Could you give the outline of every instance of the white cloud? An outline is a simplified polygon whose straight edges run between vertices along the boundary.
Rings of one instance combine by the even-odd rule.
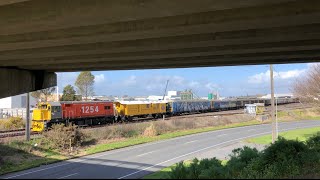
[[[98,74],[100,75],[95,75],[95,82],[97,83],[101,83],[105,81],[105,77],[104,74]]]
[[[123,85],[126,86],[131,86],[136,84],[137,82],[137,77],[135,75],[131,75],[129,78],[123,81]]]
[[[63,73],[57,73],[57,79],[59,90],[59,92],[62,92],[64,87],[68,85],[69,84],[73,86],[74,86],[74,84],[79,74],[79,72],[67,72]]]
[[[168,78],[166,79],[171,79],[172,82],[179,85],[184,84],[185,80],[183,77],[179,76],[173,76],[172,78]]]
[[[295,69],[297,70],[293,70],[278,72],[274,71],[273,75],[274,79],[276,79],[281,80],[294,78],[299,76],[305,72],[307,70],[305,69],[300,69],[302,70]],[[256,74],[248,77],[248,82],[254,84],[265,83],[270,81],[270,70],[267,71],[263,73]]]
[[[200,83],[196,81],[190,81],[192,82],[188,83],[188,86],[192,88],[198,88],[200,85]]]
[[[210,91],[218,88],[220,87],[216,84],[210,82],[206,84],[205,83],[205,87],[209,90],[210,90]]]

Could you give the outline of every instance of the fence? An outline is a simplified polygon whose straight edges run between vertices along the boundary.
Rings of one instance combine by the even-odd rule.
[[[12,117],[22,117],[25,121],[26,117],[26,108],[14,108],[12,109],[0,109],[0,119],[6,119]],[[32,112],[30,112],[30,118],[32,118]]]

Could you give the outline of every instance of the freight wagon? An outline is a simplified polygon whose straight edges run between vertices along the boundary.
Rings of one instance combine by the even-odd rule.
[[[197,100],[182,100],[180,101],[174,101],[170,103],[171,109],[171,114],[173,115],[185,113],[198,112],[205,112],[210,111],[211,107],[210,105],[210,101],[203,100],[205,101]]]
[[[117,121],[132,120],[136,117],[140,118],[144,118],[150,116],[155,117],[153,118],[159,117],[167,112],[167,108],[166,103],[154,102],[133,101],[132,101],[124,101],[120,102],[115,102],[116,112],[116,117]]]

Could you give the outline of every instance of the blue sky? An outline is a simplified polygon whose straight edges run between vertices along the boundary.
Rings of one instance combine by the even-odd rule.
[[[160,69],[138,70],[101,71],[94,71],[92,72],[95,77],[95,95],[112,95],[121,96],[125,95],[134,96],[163,95],[167,79],[169,79],[168,90],[180,90],[191,89],[199,96],[207,96],[208,93],[213,91],[218,90],[221,96],[232,96],[262,94],[270,93],[270,76],[269,65],[252,65],[248,66],[231,66],[215,67],[193,68]],[[303,63],[299,64],[284,64],[274,65],[275,93],[290,93],[290,87],[296,78],[303,75],[307,70],[311,63]],[[79,72],[71,72],[67,73],[58,73],[58,82],[59,92],[62,92],[64,86],[68,84],[74,85],[75,80]]]

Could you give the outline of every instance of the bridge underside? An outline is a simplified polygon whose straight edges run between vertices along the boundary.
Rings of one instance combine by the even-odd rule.
[[[46,73],[88,70],[113,70],[138,69],[192,67],[280,63],[317,62],[320,56],[320,1],[316,0],[223,0],[203,0],[199,1],[189,0],[107,0],[1,0],[0,5],[0,68],[11,71],[11,70],[35,72],[42,72]],[[0,88],[0,97],[4,97],[2,93]],[[41,83],[54,85],[55,83]],[[21,89],[21,93],[26,91]]]

